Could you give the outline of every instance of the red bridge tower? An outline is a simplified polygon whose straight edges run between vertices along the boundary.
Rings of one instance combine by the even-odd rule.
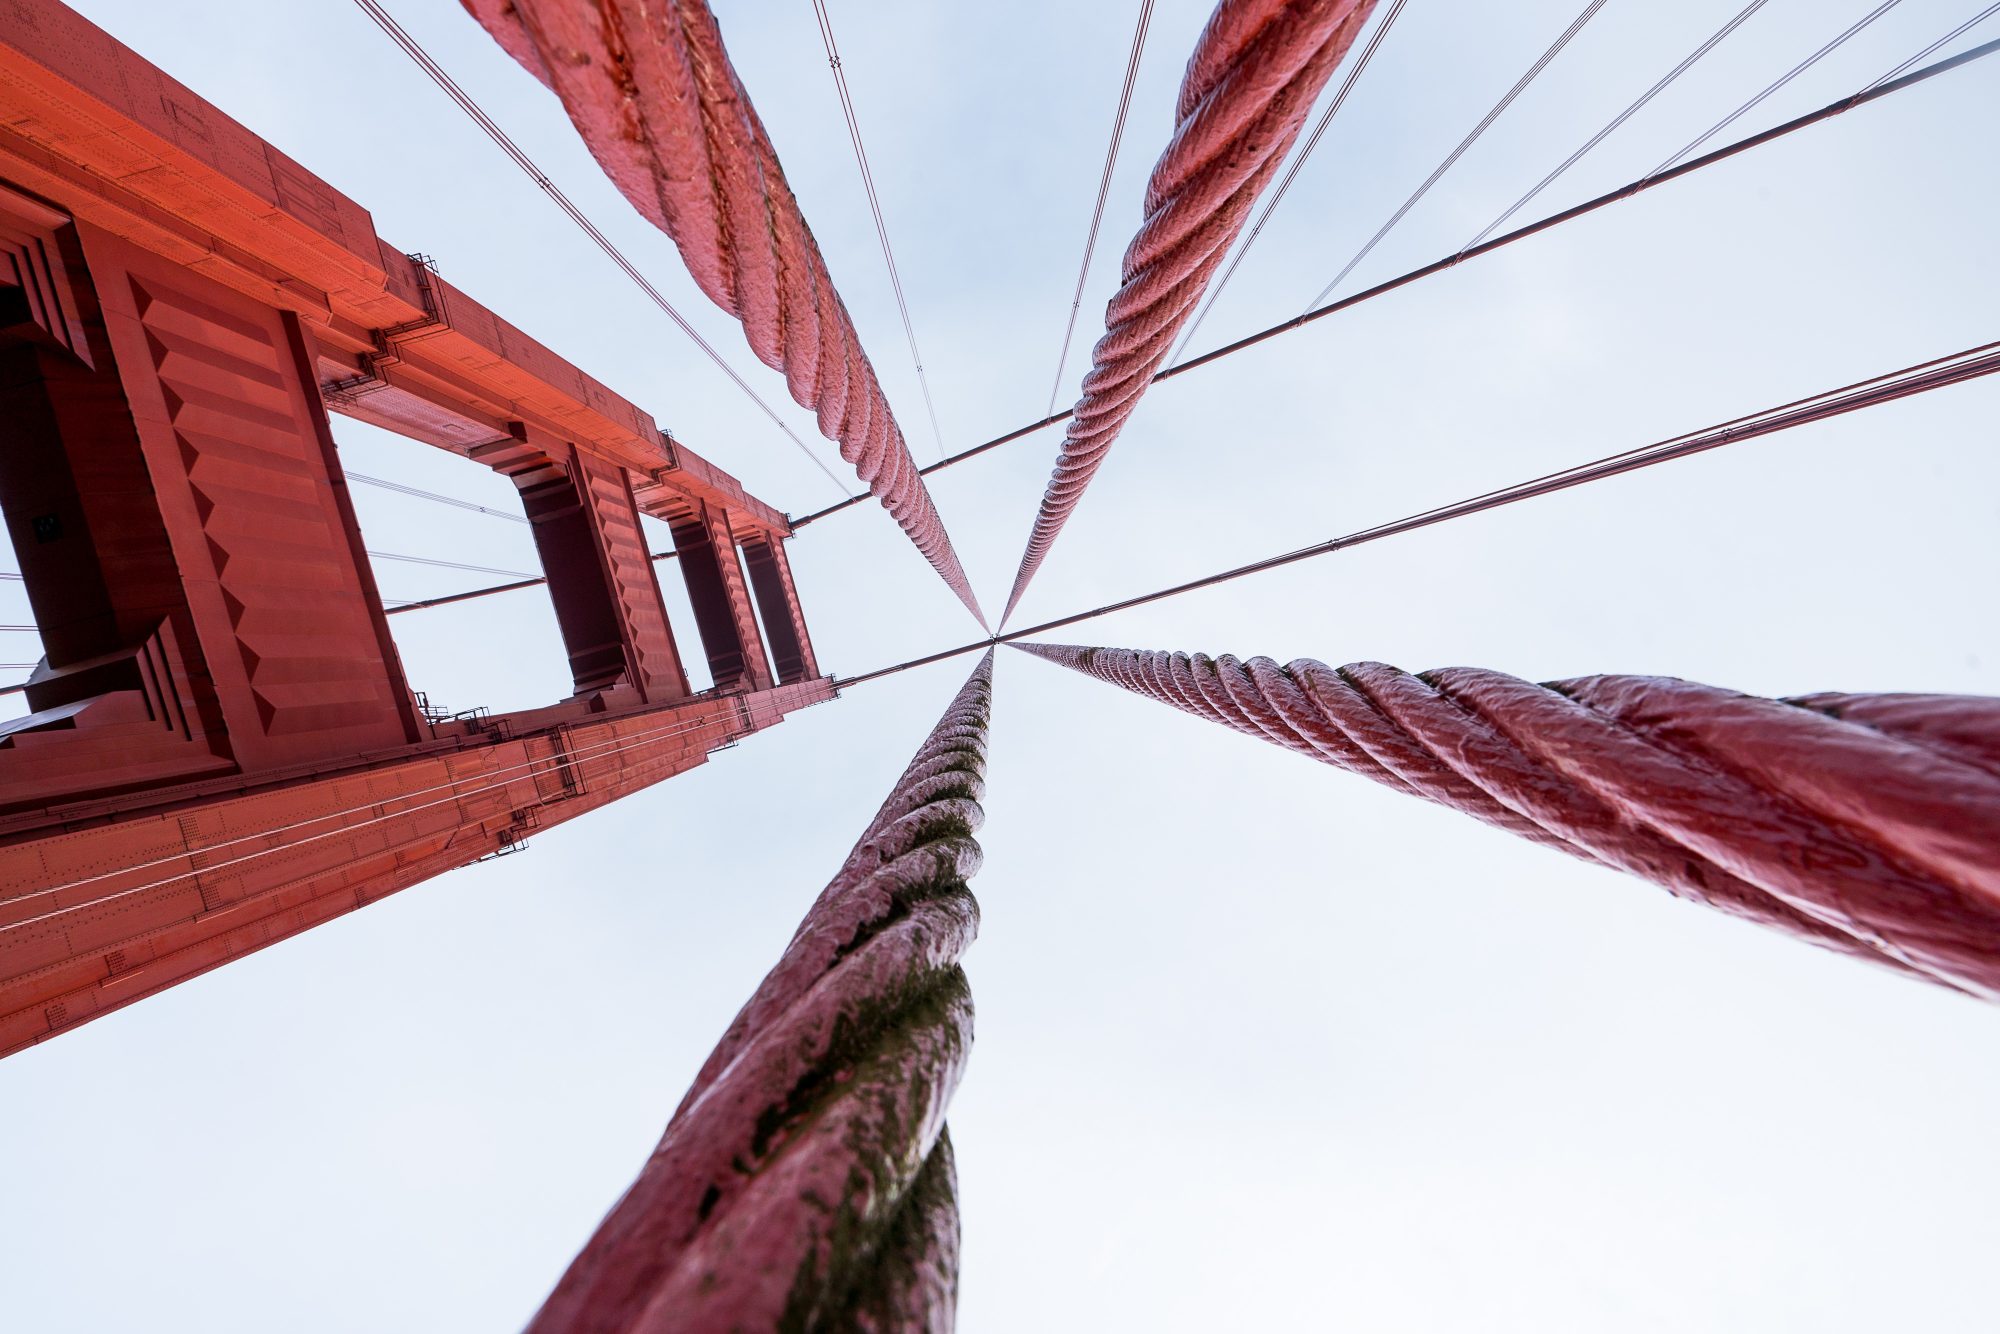
[[[0,36],[0,503],[47,653],[26,686],[29,716],[0,725],[0,1055],[30,1044],[391,892],[517,845],[527,835],[702,763],[710,751],[833,694],[817,666],[783,549],[790,521],[658,429],[647,415],[444,282],[426,260],[382,243],[367,212],[79,16],[53,2],[18,0]],[[575,693],[542,709],[451,720],[427,715],[404,680],[327,425],[332,409],[488,465],[515,482],[532,528],[574,677]],[[640,528],[641,513],[668,521],[715,688],[691,694]]]

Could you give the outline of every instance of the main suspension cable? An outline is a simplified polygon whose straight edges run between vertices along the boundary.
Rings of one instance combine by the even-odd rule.
[[[1604,6],[1609,0],[1589,0],[1582,11],[1489,111],[1319,293],[1308,304],[1308,309],[1324,301],[1428,193],[1486,131],[1536,79],[1582,29]]]
[[[1170,379],[1383,295],[1653,189],[1999,52],[2000,40],[1985,43],[1900,77],[1887,77],[1849,95],[1769,129],[1748,136],[1662,172],[1642,177],[1601,195],[1471,247],[1457,251],[1401,275],[1216,348],[1156,374],[1150,384]],[[1068,420],[1073,411],[1064,410],[1010,431],[922,469],[926,476]],[[854,506],[869,497],[864,493],[791,521],[794,530]],[[1987,10],[1957,30],[1962,31],[1994,11]],[[1927,47],[1927,53],[1950,40],[1949,36]]]
[[[944,444],[927,377],[885,222],[849,89],[824,0],[812,0],[813,5],[854,150],[860,174],[880,244],[938,450],[943,454]]]
[[[1169,366],[1181,357],[1245,257],[1258,238],[1266,223],[1315,149],[1406,4],[1408,0],[1393,0],[1367,42],[1348,68],[1326,109],[1292,160],[1280,182],[1265,201],[1258,216],[1228,264],[1211,287],[1200,310],[1183,335],[1169,361]]]
[[[1478,245],[1573,167],[1599,144],[1691,68],[1766,4],[1769,0],[1751,0],[1748,4],[1661,78],[1490,223],[1467,243],[1467,248]]]
[[[355,0],[363,10],[571,220],[765,414],[831,482],[844,493],[846,485],[690,323],[597,226],[568,197],[398,22],[375,0]]]
[[[1070,349],[1112,179],[1138,71],[1141,61],[1154,0],[1142,0],[1095,203],[1046,413],[1054,414]]]
[[[1075,613],[834,682],[841,689],[937,661],[1112,614],[1389,537],[1403,534],[1773,433],[2000,372],[2000,342],[1992,342],[1724,422],[1434,508],[1333,539],[1079,613]]]

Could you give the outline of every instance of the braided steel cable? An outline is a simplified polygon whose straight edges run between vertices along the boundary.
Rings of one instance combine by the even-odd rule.
[[[668,1329],[950,1329],[956,1299],[958,1219],[945,1109],[960,1079],[972,1040],[973,1008],[959,960],[978,930],[978,907],[965,883],[978,869],[992,662],[990,649],[918,752],[834,878],[807,913],[783,955],[736,1017],[695,1078],[642,1172],[571,1266],[531,1325],[530,1334]]]
[[[1455,252],[1356,293],[1241,338],[1156,373],[1149,384],[1166,381],[1499,250],[1687,176],[2000,52],[2000,41],[1990,41],[1909,73],[1904,72],[2000,8],[1997,3],[1864,88],[1784,123],[1733,142],[1662,173],[1644,177],[1473,246]],[[1071,418],[1071,409],[1008,431],[920,470],[925,476],[979,456]],[[865,492],[793,520],[794,530],[843,511],[867,499]]]
[[[1006,610],[1011,613],[1234,242],[1257,198],[1293,146],[1316,99],[1373,9],[1375,0],[1328,0],[1324,3],[1290,3],[1286,0],[1221,0],[1198,41],[1179,92],[1174,135],[1153,170],[1144,202],[1145,219],[1123,258],[1122,285],[1106,307],[1107,332],[1098,344],[1012,588]]]
[[[1660,884],[1669,892],[1857,957],[1988,999],[2000,998],[2000,699],[1968,696],[1822,694],[1773,701],[1672,678],[1604,675],[1536,684],[1484,669],[1452,668],[1412,675],[1380,663],[1324,664],[1020,642],[1023,651],[1475,817],[1512,833]]]
[[[1324,136],[1405,7],[1408,0],[1391,0],[1363,47],[1347,65],[1341,82],[1298,152],[1293,157],[1283,177],[1265,199],[1257,217],[1227,265],[1209,289],[1198,313],[1180,337],[1170,360],[1175,362],[1183,355],[1268,222]]]
[[[356,0],[359,7],[549,198],[697,347],[719,370],[749,398],[794,445],[838,487],[841,481],[772,408],[694,328],[618,247],[596,226],[426,50],[375,0]]]
[[[1054,414],[1085,289],[1118,156],[1131,99],[1142,58],[1154,0],[1142,0],[1100,180],[1100,186],[1094,206],[1085,246],[1045,416]]]
[[[710,299],[739,320],[758,359],[783,373],[793,399],[816,412],[821,433],[839,444],[841,454],[983,626],[984,616],[760,119],[729,60],[716,20],[704,0],[588,0],[464,0],[466,7],[509,54],[556,93],[598,162],[634,207],[673,239],[695,282]]]

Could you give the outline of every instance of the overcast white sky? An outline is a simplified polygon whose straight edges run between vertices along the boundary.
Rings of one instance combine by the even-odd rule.
[[[969,958],[980,1036],[952,1117],[963,1191],[963,1330],[1341,1328],[1375,1331],[1989,1331],[2000,1162],[2000,1013],[1747,927],[1015,653],[999,661],[980,941]],[[652,791],[0,1063],[0,1325],[29,1334],[106,1331],[499,1331],[520,1327],[647,1153],[684,1086],[972,663],[968,658],[854,689]],[[1992,239],[2000,61],[1961,72],[1153,391],[1023,604],[1023,624],[1179,580],[1998,337]],[[1959,387],[1111,618],[1077,631],[1084,642],[1504,669],[1536,680],[1603,670],[1675,674],[1769,694],[1825,689],[1996,692],[2000,384]],[[383,235],[631,398],[772,502],[800,514],[833,498],[828,484],[346,0],[87,0],[85,13],[372,210]],[[831,3],[948,443],[957,450],[1043,413],[1137,2]],[[1415,0],[1201,335],[1203,347],[1295,313],[1571,18],[1581,0]],[[1458,246],[1739,7],[1738,0],[1614,1],[1355,277],[1370,282]],[[935,457],[808,1],[716,0],[727,37],[921,461]],[[811,441],[811,422],[599,175],[555,102],[447,0],[394,0],[391,8]],[[968,639],[975,628],[889,521],[871,507],[803,531],[791,552],[823,666],[847,675]],[[1874,0],[1776,0],[1542,201],[1549,209],[1642,173],[1874,5]],[[525,707],[569,688],[548,603],[538,592],[394,619],[412,682],[449,706]],[[1064,395],[1080,376],[1207,0],[1160,0]],[[987,605],[1002,603],[1056,444],[1047,434],[934,478],[935,494]],[[1981,7],[1977,0],[1908,0],[1741,127],[1766,125],[1866,84]],[[360,489],[371,547],[531,570],[526,528]],[[506,483],[452,457],[337,420],[349,467],[505,506]],[[383,565],[385,596],[426,597],[483,578]]]

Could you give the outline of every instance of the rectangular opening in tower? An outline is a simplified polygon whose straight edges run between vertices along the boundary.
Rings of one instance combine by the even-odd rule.
[[[572,693],[570,669],[548,588],[533,582],[545,577],[533,533],[514,484],[488,467],[349,417],[335,416],[333,430],[378,589],[407,678],[436,715],[486,708],[496,713],[541,706]],[[463,593],[510,584],[529,585],[508,592],[455,601]]]

